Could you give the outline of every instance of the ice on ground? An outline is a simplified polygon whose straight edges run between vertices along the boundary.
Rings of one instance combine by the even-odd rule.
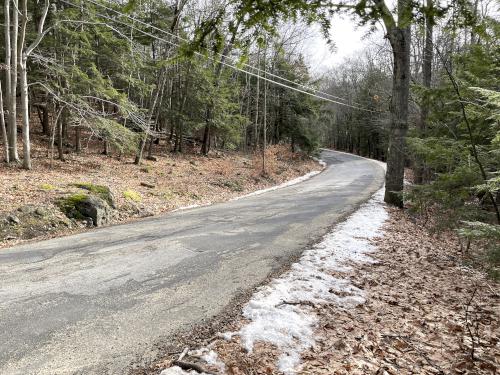
[[[305,252],[299,261],[292,266],[291,270],[258,291],[243,309],[243,314],[250,322],[240,330],[242,344],[251,353],[256,342],[265,342],[276,346],[282,353],[278,361],[279,370],[287,374],[294,374],[300,362],[300,353],[314,345],[314,333],[318,320],[310,307],[314,304],[333,303],[346,308],[351,308],[364,302],[364,292],[352,285],[348,278],[332,276],[333,271],[337,274],[347,271],[351,262],[372,262],[368,255],[374,248],[370,241],[381,234],[381,228],[388,216],[383,203],[383,189],[381,189],[364,205],[344,222],[340,224],[318,244]]]
[[[221,373],[225,373],[225,364],[219,359],[218,355],[215,351],[211,349],[209,344],[209,347],[205,347],[195,350],[189,351],[187,355],[197,357],[199,358],[209,365],[216,368]]]

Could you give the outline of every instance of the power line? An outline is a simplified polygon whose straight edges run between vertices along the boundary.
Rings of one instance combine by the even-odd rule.
[[[268,78],[241,68],[222,60],[217,60],[210,56],[205,55],[199,52],[193,52],[197,55],[223,65],[232,69],[258,78],[276,85],[320,99],[334,104],[372,113],[378,113],[380,112],[345,103],[331,99],[294,87],[288,85]],[[125,26],[135,30],[145,35],[176,47],[181,47],[179,44],[140,29],[123,21],[117,19],[100,13],[95,13],[98,15],[113,22],[117,22]],[[153,25],[151,25],[124,14],[128,18],[147,26],[160,30]],[[61,0],[62,2],[74,7],[78,7],[79,6],[66,0]],[[104,8],[109,9],[116,13],[121,14],[122,13],[103,6]],[[86,0],[94,4],[101,5],[91,0]]]
[[[312,87],[296,82],[286,78],[264,70],[254,66],[247,63],[241,62],[240,64],[262,73],[267,76],[270,76],[295,85],[322,95],[338,100],[349,102],[347,99],[327,93],[321,91]],[[190,43],[190,40],[175,34],[163,29],[157,27],[153,25],[142,21],[136,18],[124,13],[104,5],[92,0],[87,0],[87,1],[104,9],[114,12],[114,13],[127,18],[133,21],[158,31],[187,43]],[[220,56],[224,55],[221,53],[215,53]],[[236,64],[233,59],[232,63]],[[353,103],[358,105],[360,103]],[[228,58],[226,55],[224,58]]]
[[[298,82],[296,82],[281,76],[264,70],[244,62],[240,62],[241,65],[245,66],[264,74],[264,75],[273,77],[281,80],[298,86],[303,88],[328,97],[346,102],[350,102],[348,99],[330,94],[311,87]],[[127,18],[133,21],[158,31],[187,43],[191,43],[189,39],[183,37],[140,20],[127,14],[106,6],[93,0],[86,0],[89,2],[102,8],[110,11],[114,13]],[[225,56],[221,53],[216,53],[216,54],[225,58],[229,56]],[[238,64],[233,59],[231,64]],[[358,106],[362,105],[358,103],[352,102]],[[207,48],[203,48],[209,52]]]

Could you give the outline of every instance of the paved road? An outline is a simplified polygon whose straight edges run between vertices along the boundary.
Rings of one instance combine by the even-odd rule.
[[[329,166],[325,171],[305,182],[258,196],[148,219],[133,223],[105,228],[82,234],[1,250],[0,255],[0,374],[123,374],[128,364],[139,356],[151,355],[151,347],[179,329],[185,329],[204,318],[216,316],[238,292],[255,286],[291,256],[300,253],[309,243],[325,234],[330,226],[365,200],[383,184],[383,169],[374,162],[347,154],[325,151],[322,156]]]

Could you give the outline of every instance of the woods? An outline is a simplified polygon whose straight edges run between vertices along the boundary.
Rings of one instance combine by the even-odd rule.
[[[307,69],[300,55],[292,51],[299,41],[293,27],[280,33],[275,30],[266,31],[260,25],[242,24],[247,11],[242,3],[229,8],[224,4],[213,3],[205,7],[182,1],[168,3],[157,1],[121,5],[104,2],[46,2],[42,8],[37,1],[21,3],[22,14],[16,11],[18,4],[6,0],[3,12],[5,41],[4,96],[7,109],[5,149],[9,151],[4,161],[16,164],[19,160],[19,147],[23,149],[22,166],[31,170],[29,122],[40,122],[43,134],[49,136],[49,158],[57,144],[59,159],[63,160],[69,143],[76,153],[81,151],[82,133],[102,139],[104,152],[135,153],[135,163],[139,165],[144,155],[152,157],[153,145],[161,142],[171,152],[183,152],[185,145],[198,143],[199,150],[206,155],[212,148],[254,150],[285,141],[312,149],[306,128],[297,124],[315,117],[314,103],[308,99],[310,111],[305,110],[298,115],[293,107],[285,111],[286,101],[275,87],[271,88],[260,72],[279,70],[280,75],[289,76],[300,83],[311,84]],[[22,122],[22,147],[18,146],[16,121],[19,117]],[[290,129],[290,120],[298,125]]]

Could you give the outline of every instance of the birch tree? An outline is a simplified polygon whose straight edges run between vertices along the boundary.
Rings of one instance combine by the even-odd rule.
[[[44,35],[44,27],[50,4],[49,0],[45,0],[41,18],[37,28],[37,34],[34,40],[30,45],[26,47],[26,31],[29,19],[27,0],[21,0],[21,6],[20,10],[22,19],[18,45],[17,58],[19,66],[21,103],[22,128],[23,140],[23,169],[32,169],[30,150],[30,130],[29,107],[28,79],[27,72],[27,64],[28,58],[41,41]]]

